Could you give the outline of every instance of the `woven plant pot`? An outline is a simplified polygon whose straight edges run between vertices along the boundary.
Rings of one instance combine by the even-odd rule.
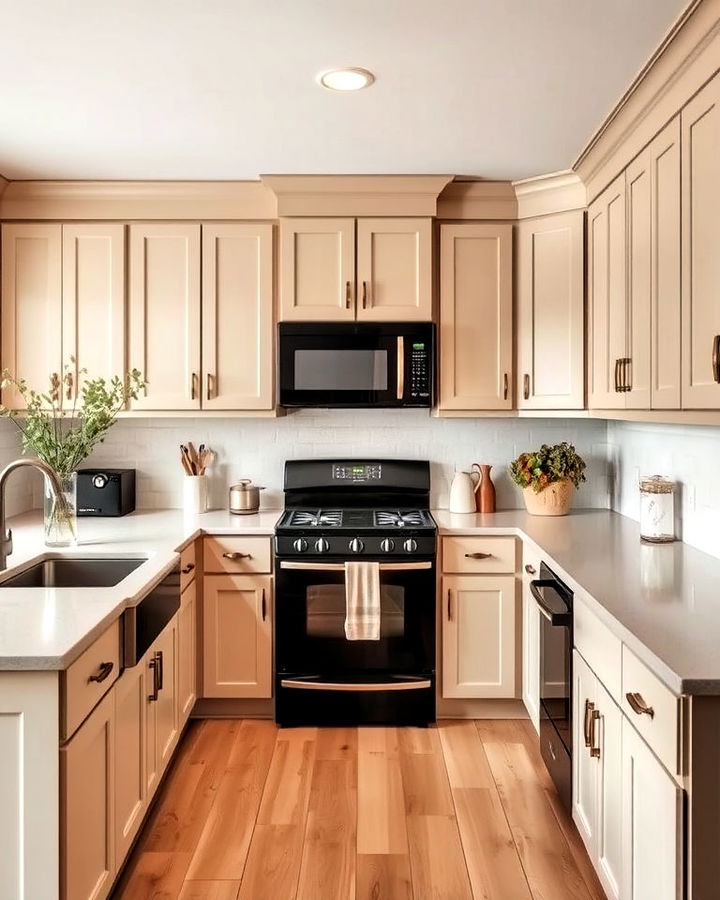
[[[523,494],[527,511],[532,515],[543,516],[560,516],[567,515],[571,507],[575,489],[573,483],[567,479],[550,484],[537,494],[532,487],[523,488]]]

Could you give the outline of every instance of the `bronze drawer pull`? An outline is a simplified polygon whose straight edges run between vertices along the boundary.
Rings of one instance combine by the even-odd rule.
[[[592,742],[590,731],[590,722],[592,713],[594,709],[594,704],[590,700],[586,698],[585,703],[585,707],[583,729],[584,739],[586,748],[591,748]]]
[[[157,674],[158,672],[158,665],[157,654],[151,659],[150,659],[148,664],[153,674],[153,682],[152,693],[148,695],[148,701],[154,702],[158,700],[159,692],[159,687]]]
[[[526,564],[525,566],[525,570],[527,574],[531,575],[535,575],[537,570],[536,571],[535,567],[530,564]]]
[[[636,692],[626,692],[626,698],[632,710],[638,715],[647,714],[652,720],[654,717],[654,709],[646,704],[641,694]]]
[[[100,683],[107,679],[114,667],[114,662],[102,662],[96,674],[89,676],[88,681],[90,683],[95,682]]]
[[[528,400],[530,396],[530,379],[529,374],[524,374],[523,379],[523,399]]]
[[[472,553],[464,553],[465,558],[480,560],[490,558],[494,555],[490,553],[480,552],[476,552]]]
[[[181,573],[184,574],[188,574],[195,569],[195,565],[194,563],[190,563],[181,569]]]
[[[246,553],[236,552],[223,552],[223,557],[231,560],[246,559],[252,559],[252,554]]]
[[[713,378],[716,383],[720,383],[720,334],[714,336],[713,340],[712,357],[712,364]]]
[[[591,715],[591,721],[590,736],[591,740],[590,749],[590,756],[593,758],[600,758],[601,752],[599,743],[596,744],[596,726],[600,717],[600,711],[596,709],[593,709]]]

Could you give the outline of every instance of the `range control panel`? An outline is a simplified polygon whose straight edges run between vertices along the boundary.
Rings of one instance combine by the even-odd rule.
[[[424,342],[414,342],[412,345],[410,370],[410,396],[413,398],[428,398],[430,395],[430,376],[429,349]]]
[[[336,481],[363,483],[382,480],[382,465],[378,463],[366,464],[344,464],[334,464],[332,470],[332,478]]]

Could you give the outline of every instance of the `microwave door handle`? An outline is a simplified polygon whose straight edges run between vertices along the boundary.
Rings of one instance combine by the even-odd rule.
[[[404,359],[404,336],[397,336],[397,390],[396,395],[398,400],[402,400],[404,395],[405,364]]]

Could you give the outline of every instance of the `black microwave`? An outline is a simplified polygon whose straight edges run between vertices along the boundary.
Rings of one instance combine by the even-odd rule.
[[[278,324],[278,404],[285,407],[361,408],[366,407],[432,407],[434,398],[435,327],[433,323],[367,323],[286,322]]]

